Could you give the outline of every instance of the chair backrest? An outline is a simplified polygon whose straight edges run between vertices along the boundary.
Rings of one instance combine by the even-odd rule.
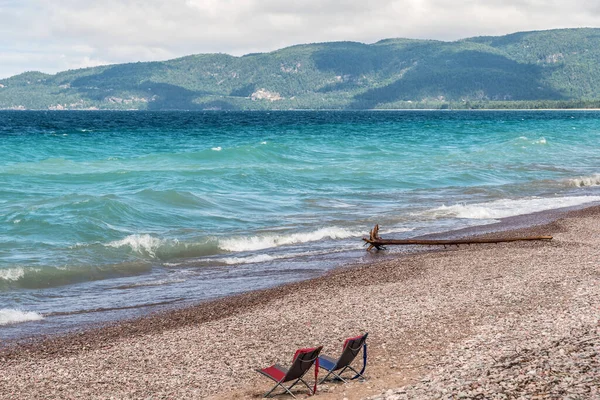
[[[321,347],[300,349],[296,351],[294,357],[292,366],[289,368],[282,382],[286,382],[293,379],[297,379],[303,376],[310,368],[318,357],[321,350],[322,350],[322,345]]]
[[[334,370],[336,370],[349,365],[356,357],[360,351],[369,333],[366,333],[365,335],[349,338],[345,340],[342,353],[336,364]]]

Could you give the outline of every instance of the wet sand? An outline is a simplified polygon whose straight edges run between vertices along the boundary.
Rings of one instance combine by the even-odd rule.
[[[361,399],[407,385],[412,398],[431,398],[435,391],[414,386],[432,381],[439,382],[474,363],[486,366],[514,349],[547,345],[576,331],[596,329],[600,316],[600,206],[563,214],[547,214],[536,220],[545,224],[521,229],[524,217],[511,223],[520,229],[489,233],[490,227],[474,232],[485,236],[536,235],[555,235],[551,242],[526,242],[465,246],[390,258],[374,255],[370,264],[339,269],[319,278],[262,291],[258,291],[88,331],[11,346],[0,351],[0,399],[73,398],[217,398],[260,398],[272,385],[253,370],[274,363],[289,364],[296,348],[323,344],[325,354],[338,355],[344,338],[369,331],[369,362],[366,382],[321,385],[318,397],[324,399]],[[299,389],[298,395],[304,398],[305,391]]]

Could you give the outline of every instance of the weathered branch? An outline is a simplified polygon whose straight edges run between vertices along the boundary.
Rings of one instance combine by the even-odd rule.
[[[362,239],[369,245],[367,251],[377,248],[378,250],[383,249],[383,246],[390,245],[445,245],[476,244],[510,242],[519,241],[546,240],[553,240],[552,236],[515,237],[483,239],[453,239],[449,240],[407,239],[382,239],[379,235],[379,226],[377,224],[370,232],[370,237]]]

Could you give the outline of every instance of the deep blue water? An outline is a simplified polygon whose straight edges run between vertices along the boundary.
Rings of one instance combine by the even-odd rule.
[[[144,305],[182,304],[305,278],[347,262],[359,261],[365,256],[360,238],[379,222],[383,234],[406,237],[492,222],[500,218],[600,200],[600,111],[580,111],[200,112],[4,112],[0,112],[0,339],[72,328],[88,322],[102,321],[148,312]]]

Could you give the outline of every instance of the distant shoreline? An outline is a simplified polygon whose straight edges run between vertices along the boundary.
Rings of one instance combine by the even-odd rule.
[[[370,109],[250,109],[228,110],[155,110],[133,109],[67,109],[59,110],[37,109],[0,109],[0,112],[55,112],[57,113],[70,112],[150,112],[154,113],[185,112],[196,112],[200,113],[207,112],[221,113],[250,112],[262,112],[266,113],[271,112],[364,112],[368,111],[387,112],[394,112],[398,111],[407,112],[433,111],[448,112],[459,111],[472,112],[503,111],[510,112],[561,111],[600,111],[600,108],[449,108],[445,109],[439,108],[374,108]]]

